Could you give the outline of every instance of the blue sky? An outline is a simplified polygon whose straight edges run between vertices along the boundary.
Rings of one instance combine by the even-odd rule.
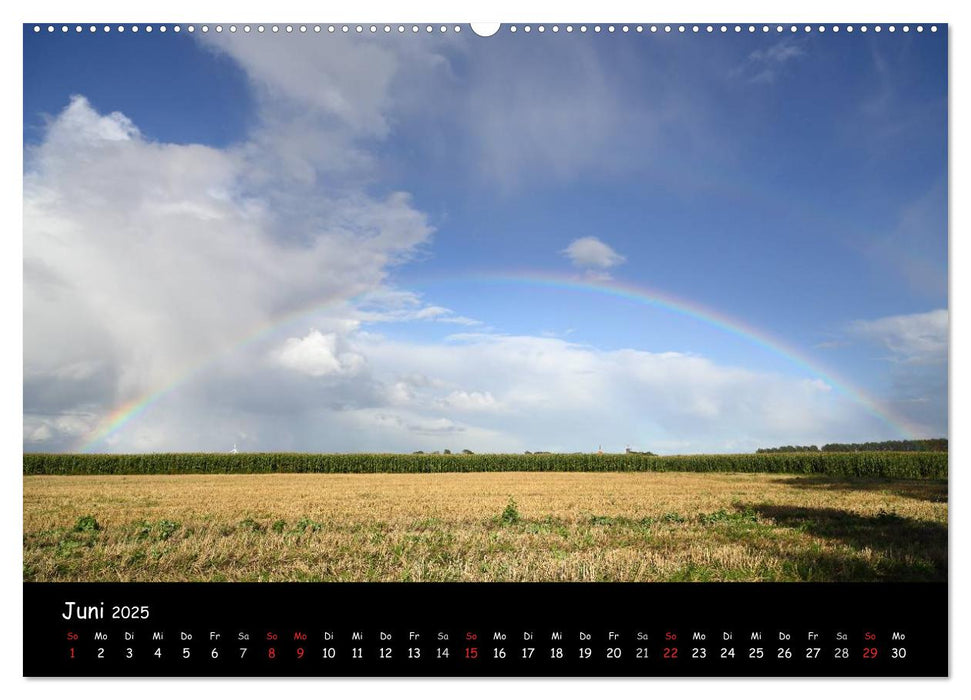
[[[766,445],[947,435],[947,33],[604,34],[384,35],[46,34],[24,29],[25,257],[25,450],[49,450],[278,449],[341,451],[471,449],[478,451],[647,449],[658,452],[745,451]],[[775,349],[693,315],[616,294],[632,287],[745,326]]]

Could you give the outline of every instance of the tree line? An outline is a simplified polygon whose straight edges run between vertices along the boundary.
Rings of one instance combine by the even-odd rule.
[[[756,453],[760,454],[798,452],[877,452],[885,451],[904,452],[948,452],[948,440],[944,438],[936,438],[934,439],[904,440],[892,440],[877,442],[853,443],[833,443],[825,444],[820,448],[815,445],[801,446],[794,446],[790,445],[770,448],[757,448]]]

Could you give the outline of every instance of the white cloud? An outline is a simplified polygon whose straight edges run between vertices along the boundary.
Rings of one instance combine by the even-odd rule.
[[[644,56],[611,52],[609,58],[595,42],[560,42],[553,34],[520,41],[514,36],[492,38],[495,51],[474,51],[473,60],[460,56],[461,74],[437,81],[436,99],[453,106],[463,125],[462,160],[475,164],[475,177],[497,187],[504,195],[515,196],[526,182],[532,188],[584,178],[609,179],[640,171],[693,161],[696,146],[706,149],[705,157],[710,159],[712,143],[698,129],[701,110],[684,86],[690,81],[675,81],[678,90],[669,89],[673,64],[659,55],[644,60]],[[669,147],[676,132],[677,152]],[[631,85],[643,85],[646,90],[630,90]],[[463,51],[460,41],[453,51]]]
[[[817,378],[815,379],[811,379],[803,380],[803,385],[812,390],[823,392],[832,392],[832,386],[821,379]]]
[[[461,412],[492,411],[499,411],[503,410],[501,403],[496,400],[491,392],[463,391],[453,391],[438,402],[443,408],[454,409]]]
[[[25,423],[25,433],[24,440],[28,442],[35,443],[45,442],[51,438],[54,434],[49,425],[45,423],[41,423],[39,426],[28,429]]]
[[[753,60],[758,60],[766,62],[783,63],[791,59],[805,54],[804,48],[791,41],[781,41],[761,51],[757,50],[751,53],[750,56]]]
[[[803,56],[806,52],[799,40],[790,38],[786,38],[763,49],[759,49],[751,52],[743,63],[732,70],[732,76],[739,77],[751,83],[773,83],[781,73],[785,65],[794,59]]]
[[[397,57],[387,42],[361,41],[336,36],[324,41],[312,34],[287,36],[284,41],[272,36],[219,34],[210,33],[204,40],[211,46],[227,53],[241,65],[256,86],[267,93],[269,100],[287,100],[338,120],[343,127],[355,133],[382,136],[388,131],[389,88],[398,68]]]
[[[96,426],[97,418],[94,414],[76,414],[50,415],[42,415],[24,414],[24,442],[29,443],[40,444],[43,448],[48,443],[55,441],[61,436],[66,436],[75,438],[85,435]]]
[[[151,408],[151,413],[116,435],[110,449],[229,449],[236,440],[242,449],[352,451],[472,450],[476,452],[542,450],[621,450],[628,444],[656,452],[745,451],[768,445],[855,440],[862,436],[893,437],[891,432],[855,403],[816,379],[793,378],[721,365],[703,357],[674,353],[653,353],[631,349],[605,351],[553,338],[465,333],[446,343],[394,340],[346,324],[343,331],[313,332],[287,340],[284,365],[274,374],[261,374],[250,360],[215,375],[203,375],[192,386]],[[342,372],[341,354],[362,358],[356,372]]]
[[[669,80],[674,66],[666,61],[605,52],[594,43],[561,42],[551,35],[523,42],[514,37],[494,37],[490,51],[463,35],[433,33],[416,42],[411,34],[376,37],[349,35],[321,37],[312,33],[262,36],[212,32],[196,37],[214,50],[228,55],[248,72],[263,104],[260,146],[273,157],[259,164],[271,173],[308,181],[330,177],[342,183],[351,171],[356,178],[373,176],[378,162],[373,145],[383,139],[392,139],[414,126],[421,135],[423,156],[434,166],[513,196],[527,181],[532,187],[584,177],[611,178],[649,169],[669,175],[672,168],[693,176],[674,178],[675,187],[698,181],[697,163],[708,163],[723,146],[706,123],[710,96],[704,89],[692,90],[693,80]],[[648,86],[650,90],[630,90],[632,84]]]
[[[24,337],[25,413],[52,417],[67,411],[106,416],[116,406],[164,388],[195,365],[234,346],[244,335],[310,303],[338,306],[362,293],[380,287],[389,267],[406,259],[431,236],[432,230],[404,192],[372,197],[361,189],[334,189],[325,182],[310,182],[297,189],[304,199],[280,208],[290,182],[255,182],[253,175],[265,152],[258,138],[236,149],[148,142],[123,114],[99,115],[83,97],[74,97],[64,111],[50,122],[43,141],[28,152],[24,186]],[[47,420],[51,445],[77,445],[77,431],[54,418]],[[314,365],[296,345],[282,355],[312,374],[327,369],[323,354],[318,351]]]
[[[222,32],[198,37],[208,46],[231,57],[247,71],[263,102],[261,148],[273,157],[260,168],[306,182],[331,177],[343,183],[348,177],[347,164],[356,177],[372,176],[376,159],[370,145],[418,122],[420,130],[459,136],[446,142],[438,137],[422,139],[426,158],[445,167],[468,163],[467,177],[479,184],[485,182],[510,195],[525,181],[568,181],[582,174],[612,175],[655,164],[674,130],[694,132],[697,110],[678,91],[668,90],[658,76],[664,70],[651,61],[607,61],[595,45],[565,44],[549,36],[541,48],[546,60],[535,60],[536,47],[510,38],[495,37],[495,50],[481,52],[479,43],[448,33],[420,37],[387,35],[376,41],[371,37],[300,34],[255,36]],[[686,162],[685,142],[700,145],[700,133],[678,141],[677,162]],[[628,89],[634,84],[651,85],[650,94]]]
[[[447,418],[428,418],[400,413],[363,411],[357,414],[361,417],[366,417],[371,427],[380,428],[389,428],[394,431],[402,431],[423,437],[436,437],[464,432],[465,428],[460,424]]]
[[[365,365],[365,360],[360,354],[340,349],[337,333],[322,333],[314,328],[309,334],[302,338],[289,338],[274,354],[274,359],[279,365],[313,377],[320,377],[330,375],[345,375],[359,373]]]
[[[94,116],[86,109],[87,103],[83,96],[76,95],[71,98],[69,107],[58,117],[62,128],[51,132],[48,136],[48,142],[57,142],[62,145],[76,143],[82,146],[92,142],[129,141],[140,137],[140,132],[128,117],[116,111],[104,116]]]
[[[494,432],[493,450],[516,444],[522,449],[594,450],[599,442],[620,450],[626,443],[664,451],[664,445],[684,445],[691,450],[748,449],[802,438],[825,442],[861,434],[889,435],[887,427],[879,424],[864,410],[817,379],[799,379],[723,366],[704,358],[676,353],[652,353],[630,349],[607,352],[550,338],[464,333],[448,345],[421,345],[374,338],[356,348],[365,355],[376,377],[388,370],[437,379],[435,386],[408,393],[408,409],[428,416],[463,417],[465,424]],[[460,387],[476,384],[474,392]]]
[[[937,438],[946,433],[948,417],[948,378],[949,314],[946,309],[936,309],[929,312],[891,316],[870,320],[857,321],[849,325],[849,335],[868,344],[879,347],[884,361],[883,369],[890,381],[886,400],[896,413],[904,417],[913,427],[915,434]]]
[[[80,95],[49,123],[41,143],[27,154],[24,195],[25,439],[43,440],[52,450],[77,446],[114,408],[172,385],[196,367],[206,366],[156,409],[151,430],[131,428],[111,437],[110,449],[201,446],[226,434],[266,440],[268,416],[303,411],[347,411],[391,394],[371,380],[365,360],[345,343],[360,323],[379,320],[426,321],[472,326],[480,323],[438,305],[407,301],[399,308],[354,308],[360,295],[382,292],[389,268],[416,256],[433,231],[405,192],[383,192],[376,178],[375,146],[391,132],[391,103],[428,106],[409,89],[438,69],[440,58],[427,42],[319,41],[319,37],[213,37],[201,38],[211,48],[229,55],[245,70],[254,88],[256,112],[245,140],[226,149],[149,141],[123,113],[100,114]],[[281,342],[269,334],[226,354],[256,330],[315,305],[324,310]],[[317,430],[298,421],[275,433],[294,444]],[[226,402],[220,418],[209,418],[212,402]],[[80,426],[62,419],[66,412],[85,417]],[[285,382],[294,400],[276,391]]]
[[[853,335],[879,344],[889,350],[893,361],[912,364],[928,364],[944,362],[947,358],[948,344],[949,314],[945,308],[928,312],[905,315],[890,316],[873,320],[860,320],[851,324],[850,330]]]
[[[626,258],[615,251],[608,245],[592,235],[574,240],[562,251],[576,267],[597,272],[603,272],[624,262]]]
[[[349,413],[342,417],[342,426],[347,433],[363,439],[359,444],[381,444],[385,441],[396,446],[395,451],[441,451],[445,449],[457,452],[463,449],[470,449],[477,452],[499,451],[514,452],[522,450],[521,443],[515,438],[493,430],[465,423],[446,417],[427,417],[407,410],[367,409]]]
[[[360,298],[356,303],[355,318],[365,322],[393,322],[426,321],[467,326],[482,326],[481,321],[457,314],[451,309],[437,305],[426,305],[418,294],[406,290],[381,288]]]

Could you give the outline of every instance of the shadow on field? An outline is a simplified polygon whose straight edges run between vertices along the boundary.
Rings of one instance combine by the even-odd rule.
[[[844,556],[836,552],[790,552],[786,556],[791,568],[804,580],[947,580],[947,528],[945,524],[909,518],[882,511],[873,517],[831,508],[812,508],[764,504],[748,506],[762,518],[773,521],[775,525],[789,528],[846,545],[857,551],[868,549],[883,556],[874,560],[858,557],[849,552]]]
[[[822,476],[780,478],[772,480],[776,483],[795,488],[808,490],[888,492],[900,497],[937,503],[948,503],[948,484],[946,480],[906,480],[834,478]]]

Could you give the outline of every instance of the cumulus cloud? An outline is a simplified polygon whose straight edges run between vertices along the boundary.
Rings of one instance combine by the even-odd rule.
[[[572,242],[561,252],[570,259],[573,265],[584,270],[599,273],[604,273],[611,268],[622,263],[627,259],[595,236],[580,237]]]
[[[165,387],[194,365],[234,346],[242,335],[311,302],[335,305],[380,286],[390,267],[404,260],[433,233],[424,215],[412,207],[408,194],[397,192],[375,197],[362,189],[333,189],[324,182],[305,184],[306,205],[279,209],[282,185],[253,182],[254,162],[262,158],[259,141],[229,150],[148,141],[123,114],[99,114],[84,97],[76,96],[50,123],[42,143],[28,152],[24,188],[24,336],[25,414],[47,427],[30,433],[53,447],[73,445],[116,406]],[[280,356],[317,373],[327,365],[319,346],[312,364],[307,339]],[[86,416],[88,431],[54,417],[64,411]]]
[[[233,349],[247,334],[310,305],[327,306],[351,321],[360,320],[349,308],[352,299],[381,288],[390,268],[414,257],[433,232],[407,193],[383,190],[375,181],[374,145],[388,136],[393,86],[400,83],[402,55],[409,55],[408,66],[428,67],[436,58],[423,42],[400,42],[397,48],[366,41],[303,41],[291,36],[254,41],[213,38],[200,40],[233,58],[248,75],[258,108],[245,141],[225,149],[150,141],[124,113],[99,114],[83,96],[77,96],[49,123],[40,144],[26,152],[24,211],[25,422],[35,427],[24,435],[55,450],[78,445],[117,406],[168,387],[194,368]],[[365,373],[359,356],[338,350],[341,334],[304,327],[274,350],[270,366],[318,380]],[[458,324],[476,323],[435,305],[410,310],[413,316]],[[260,384],[259,369],[249,368],[247,382]]]
[[[282,366],[313,377],[341,374],[341,375],[354,374],[360,371],[365,363],[365,359],[360,354],[340,349],[337,333],[322,333],[314,328],[309,334],[302,338],[288,338],[274,354],[275,361]]]

